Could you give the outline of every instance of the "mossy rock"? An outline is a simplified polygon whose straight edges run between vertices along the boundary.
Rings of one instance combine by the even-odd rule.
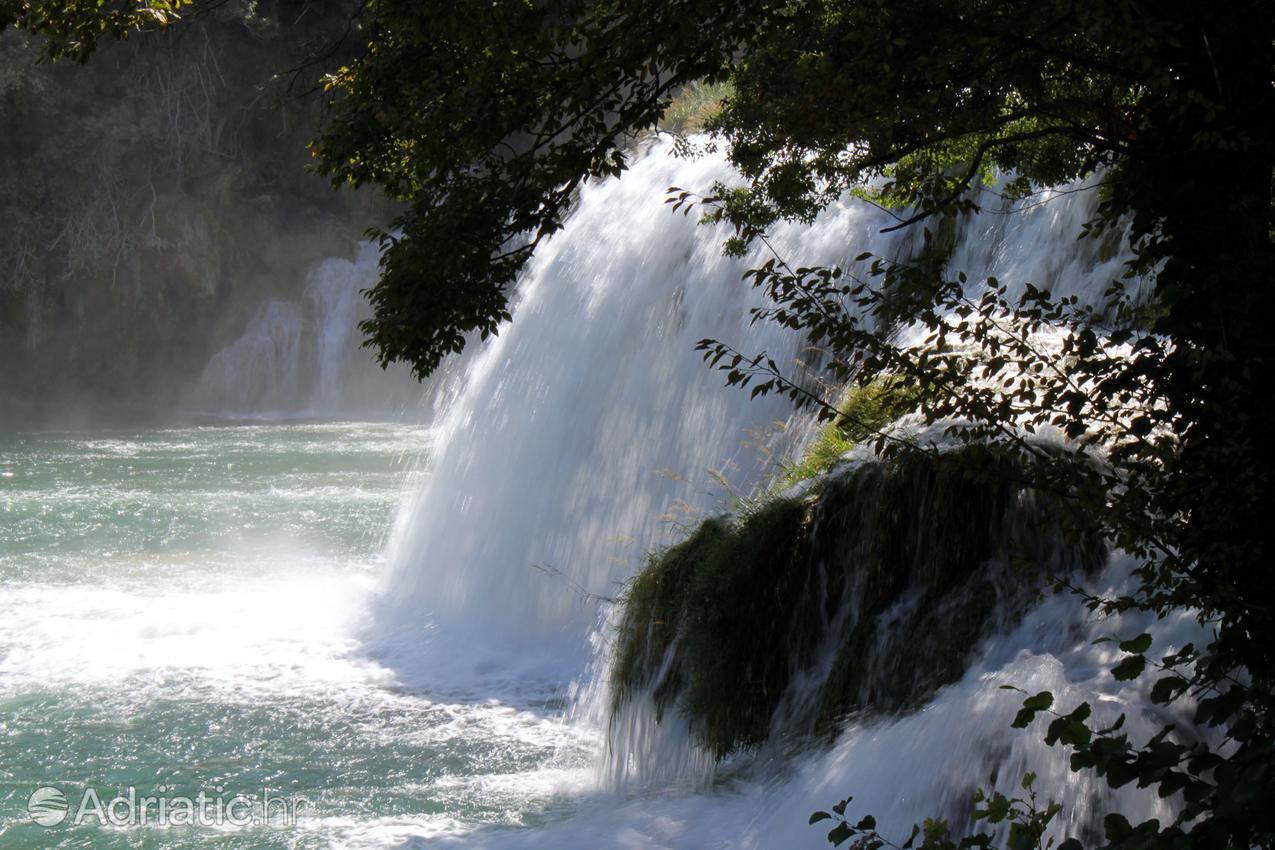
[[[721,753],[739,744],[755,744],[766,740],[772,715],[791,677],[790,656],[813,636],[802,632],[799,612],[805,601],[809,504],[795,499],[776,499],[748,515],[732,532],[719,540],[688,575],[684,600],[682,648],[693,661],[685,684],[684,709],[697,720],[698,730],[711,750]]]
[[[675,670],[663,671],[662,679],[660,668],[675,640],[684,613],[687,577],[707,559],[711,550],[732,533],[729,522],[723,518],[713,518],[702,523],[689,538],[649,559],[647,567],[631,581],[624,595],[625,613],[620,625],[619,650],[611,671],[615,684],[613,709],[627,698],[632,685],[652,685],[658,713],[662,713],[668,699],[680,691],[682,683]]]
[[[674,705],[708,749],[718,755],[765,742],[794,677],[810,672],[821,645],[835,650],[835,658],[801,732],[834,731],[845,714],[893,712],[917,707],[938,688],[961,677],[976,645],[994,629],[1010,626],[1036,597],[1048,573],[1095,567],[1106,553],[1093,535],[1072,540],[1054,519],[1056,504],[1016,486],[1015,460],[977,446],[941,455],[907,451],[887,462],[867,462],[827,479],[812,496],[773,499],[739,517],[709,519],[686,541],[656,555],[629,588],[613,673],[616,710],[628,699],[652,698],[660,719]]]

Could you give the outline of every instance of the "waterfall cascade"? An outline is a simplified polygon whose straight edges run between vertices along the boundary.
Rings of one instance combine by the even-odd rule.
[[[215,401],[213,409],[230,411],[289,410],[298,402],[298,378],[302,365],[302,344],[305,327],[305,316],[295,304],[281,300],[272,300],[261,306],[242,336],[212,357],[199,380],[199,396]]]
[[[721,157],[675,160],[668,144],[656,143],[623,178],[587,185],[563,231],[542,247],[520,284],[513,323],[466,361],[462,387],[440,416],[435,450],[416,493],[404,503],[390,545],[388,579],[375,606],[370,646],[404,681],[565,681],[587,667],[576,696],[573,722],[606,729],[613,699],[606,684],[614,657],[611,624],[596,632],[599,616],[651,554],[730,504],[722,479],[743,494],[760,485],[776,453],[795,453],[810,429],[781,402],[725,388],[693,350],[696,340],[712,336],[750,353],[765,349],[786,369],[801,370],[802,339],[748,319],[757,300],[740,275],[767,258],[760,252],[738,261],[721,256],[722,233],[668,212],[662,201],[668,186],[701,187],[732,175]],[[805,825],[808,812],[848,794],[898,832],[925,816],[961,813],[976,786],[1014,790],[1024,771],[1038,772],[1042,792],[1070,806],[1062,827],[1074,832],[1088,829],[1110,792],[1069,775],[1064,756],[1029,734],[1008,734],[1017,701],[998,685],[1054,690],[1061,700],[1095,699],[1107,715],[1147,704],[1136,683],[1115,683],[1105,671],[1108,651],[1090,645],[1098,635],[1150,627],[1171,645],[1192,628],[1188,621],[1093,623],[1075,599],[1054,596],[972,637],[978,648],[963,675],[956,669],[909,714],[845,719],[835,743],[752,760],[725,795],[677,795],[592,809],[557,825],[500,841],[501,846],[581,847],[622,830],[638,846],[819,847],[823,836]],[[1027,282],[1096,306],[1122,267],[1121,247],[1074,241],[1095,206],[1095,191],[1046,192],[1017,213],[998,208],[957,222],[949,268],[967,272],[972,290],[990,274],[1019,289]],[[920,236],[909,232],[881,235],[889,214],[846,198],[808,226],[780,225],[769,242],[792,265],[849,264],[859,252],[906,258]],[[684,787],[712,763],[685,723],[659,724],[647,717],[627,720],[627,738],[600,757],[600,776],[629,775],[635,763],[655,766],[638,774],[658,787]],[[796,693],[782,694],[772,725],[812,716]],[[1120,804],[1128,811],[1164,812],[1167,803],[1121,791]],[[1117,552],[1112,565],[1091,579],[1097,587],[1118,584],[1127,567]],[[1146,712],[1134,712],[1133,729],[1149,728]]]
[[[383,635],[392,652],[407,646],[395,666],[436,673],[439,663],[468,665],[468,674],[503,674],[528,663],[553,677],[579,673],[601,598],[615,597],[652,548],[676,538],[679,529],[727,505],[730,494],[720,481],[745,494],[758,482],[772,452],[790,449],[802,428],[786,402],[728,390],[693,349],[700,338],[711,336],[761,350],[796,371],[802,339],[775,327],[749,326],[749,307],[760,303],[740,277],[761,254],[737,262],[721,255],[722,232],[699,227],[693,218],[670,215],[662,200],[669,185],[702,185],[731,176],[721,159],[677,160],[659,143],[623,178],[586,186],[564,231],[541,248],[520,284],[513,323],[470,360],[463,389],[441,419],[434,456],[419,492],[404,507],[390,553],[392,572],[378,620],[398,636]],[[828,212],[814,228],[781,227],[772,244],[811,260],[842,263],[851,249],[846,234],[879,228],[880,212],[848,203]]]
[[[385,372],[376,367],[370,352],[362,348],[358,323],[370,314],[362,291],[376,283],[380,251],[374,243],[362,242],[353,259],[329,257],[310,270],[303,293],[296,299],[275,298],[260,306],[239,337],[213,356],[203,371],[193,395],[191,406],[203,412],[233,415],[318,416],[401,412],[420,391],[403,368]]]
[[[960,678],[980,641],[1014,626],[1039,591],[1044,575],[1090,574],[1107,556],[1098,538],[1072,544],[1058,523],[1055,502],[1013,485],[1015,465],[978,446],[948,446],[935,456],[916,454],[882,461],[860,446],[853,462],[771,498],[737,518],[717,517],[703,524],[690,538],[655,557],[628,592],[609,676],[613,690],[610,729],[612,785],[649,782],[677,762],[651,759],[651,741],[668,737],[706,753],[694,753],[689,763],[711,768],[715,759],[739,749],[833,737],[846,716],[893,713],[922,706],[939,688]]]

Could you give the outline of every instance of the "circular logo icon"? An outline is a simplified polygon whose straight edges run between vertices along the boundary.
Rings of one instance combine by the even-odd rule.
[[[32,821],[41,826],[50,827],[58,825],[66,818],[68,811],[68,803],[65,794],[58,788],[46,786],[36,789],[28,799],[28,811]]]

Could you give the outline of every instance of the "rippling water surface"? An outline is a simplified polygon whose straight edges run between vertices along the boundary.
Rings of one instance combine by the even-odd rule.
[[[584,778],[593,744],[561,722],[561,695],[529,688],[501,695],[429,694],[405,689],[360,642],[388,532],[410,471],[426,454],[429,432],[415,426],[340,424],[266,424],[114,434],[0,437],[0,846],[8,848],[85,847],[377,847],[556,819]],[[89,788],[105,803],[131,788],[138,797],[184,797],[228,800],[240,794],[254,804],[264,793],[298,803],[297,826],[259,826],[121,826],[71,823]],[[64,822],[48,828],[31,822],[27,799],[43,785],[61,790],[70,809]]]

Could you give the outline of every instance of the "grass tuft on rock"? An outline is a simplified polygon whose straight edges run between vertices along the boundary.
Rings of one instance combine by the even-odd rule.
[[[803,455],[798,461],[783,465],[778,489],[783,490],[803,481],[816,478],[827,473],[850,451],[863,441],[873,439],[888,426],[903,416],[918,409],[923,399],[923,393],[920,387],[898,375],[884,375],[847,389],[836,406],[842,413],[837,419],[823,426]]]
[[[730,83],[715,83],[696,81],[688,84],[679,91],[661,117],[658,126],[659,130],[682,136],[703,132],[713,117],[719,113],[725,100],[734,92]]]

